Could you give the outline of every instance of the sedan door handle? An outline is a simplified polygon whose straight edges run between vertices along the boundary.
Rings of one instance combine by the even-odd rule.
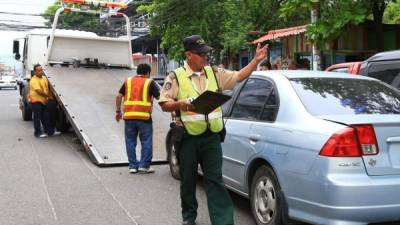
[[[250,134],[249,137],[250,140],[256,142],[260,140],[261,136],[258,134]]]

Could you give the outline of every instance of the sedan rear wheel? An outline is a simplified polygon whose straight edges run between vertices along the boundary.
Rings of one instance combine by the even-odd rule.
[[[267,166],[262,166],[258,168],[252,180],[251,191],[251,207],[253,215],[258,225],[278,225],[282,224],[282,211],[280,201],[281,203],[281,193],[280,188],[275,175],[271,168]]]

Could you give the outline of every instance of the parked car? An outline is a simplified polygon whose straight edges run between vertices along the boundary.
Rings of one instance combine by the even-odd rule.
[[[326,71],[339,72],[343,72],[353,74],[357,74],[372,77],[378,79],[387,83],[399,89],[400,89],[400,49],[395,51],[390,51],[378,53],[374,55],[368,59],[362,62],[354,62],[338,64],[333,65],[327,68]]]
[[[389,85],[375,79],[367,77],[317,71],[256,71],[244,82],[236,86],[232,93],[232,99],[223,106],[227,134],[223,145],[223,177],[227,188],[250,199],[251,210],[257,225],[276,224],[284,224],[289,218],[315,224],[363,224],[387,221],[400,221],[400,131],[400,92]],[[175,150],[172,146],[169,133],[166,141],[171,173],[179,171]]]
[[[17,82],[15,77],[13,76],[5,75],[7,76],[0,76],[0,89],[12,89],[16,90],[17,88]]]

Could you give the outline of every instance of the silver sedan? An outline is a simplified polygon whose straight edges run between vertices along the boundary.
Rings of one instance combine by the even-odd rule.
[[[363,224],[390,221],[400,221],[400,131],[400,92],[389,85],[371,78],[337,73],[302,71],[257,71],[248,79],[233,90],[231,100],[223,106],[227,133],[223,146],[223,178],[228,188],[250,199],[253,214],[257,225],[282,224],[290,218],[314,224]],[[172,173],[178,169],[173,163],[173,147],[169,155]]]

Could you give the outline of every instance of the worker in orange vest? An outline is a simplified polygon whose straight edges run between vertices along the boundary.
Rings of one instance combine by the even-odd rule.
[[[151,115],[152,109],[152,102],[153,98],[159,99],[160,93],[159,89],[156,83],[148,77],[150,77],[151,67],[147,64],[139,64],[137,68],[137,75],[131,77],[126,80],[120,89],[116,99],[116,116],[115,116],[117,123],[122,117],[125,122],[125,141],[127,154],[129,162],[129,173],[153,173],[154,169],[150,167],[153,153],[153,131]],[[139,136],[142,145],[140,161],[137,160],[136,155],[137,136]],[[123,111],[121,111],[121,106],[122,100],[123,98]]]

